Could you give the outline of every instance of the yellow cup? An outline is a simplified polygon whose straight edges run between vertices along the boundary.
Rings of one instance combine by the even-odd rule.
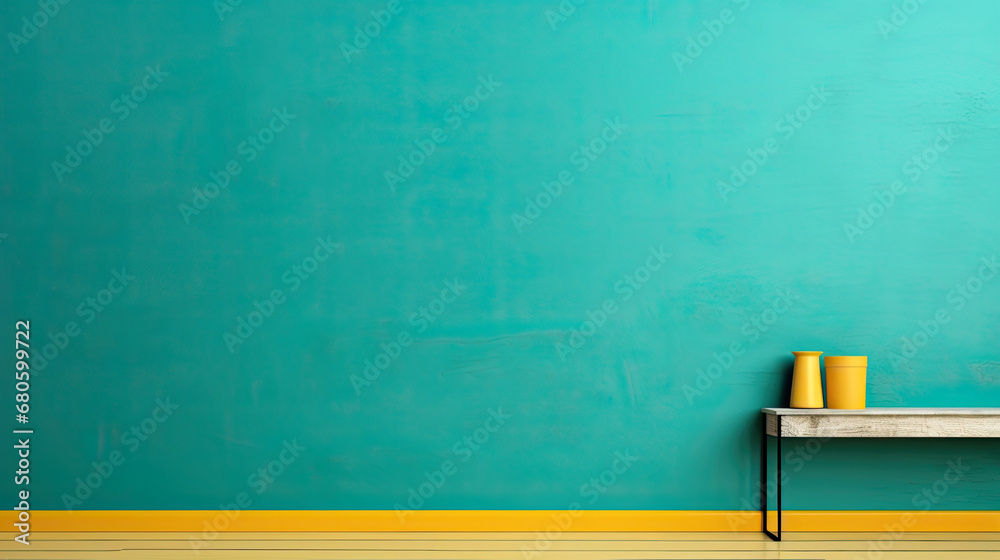
[[[823,408],[823,397],[819,357],[824,352],[818,351],[792,351],[795,356],[791,389],[790,408]]]
[[[867,356],[829,356],[824,358],[826,375],[826,385],[827,407],[831,409],[865,409]]]

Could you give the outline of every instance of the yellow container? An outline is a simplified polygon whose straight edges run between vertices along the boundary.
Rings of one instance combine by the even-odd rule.
[[[866,380],[867,356],[829,356],[824,358],[826,374],[826,385],[827,407],[831,409],[864,409],[866,398]]]
[[[795,357],[793,369],[790,404],[790,408],[823,408],[823,399],[819,358],[821,351],[793,351],[792,353]]]

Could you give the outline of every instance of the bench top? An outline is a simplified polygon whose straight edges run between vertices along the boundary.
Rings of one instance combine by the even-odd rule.
[[[862,416],[875,416],[879,415],[904,416],[1000,416],[1000,408],[908,408],[886,407],[875,407],[857,410],[841,409],[762,408],[762,412],[769,415],[790,416],[835,416],[839,415]]]
[[[905,408],[878,407],[857,410],[827,409],[764,408],[766,433],[773,436],[792,437],[965,437],[1000,438],[1000,408]]]

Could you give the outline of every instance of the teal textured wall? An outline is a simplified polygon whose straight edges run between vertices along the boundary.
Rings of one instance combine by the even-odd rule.
[[[1000,4],[992,0],[788,2],[769,1],[475,2],[77,1],[44,18],[36,1],[3,2],[0,105],[0,321],[10,341],[16,320],[31,320],[32,506],[39,509],[214,509],[245,491],[259,509],[562,509],[575,501],[594,509],[753,509],[762,407],[785,404],[793,349],[868,355],[871,406],[1000,406],[1000,277],[993,264],[1000,249],[1000,103]],[[790,442],[787,509],[996,509],[1000,503],[1000,455],[995,440]],[[14,426],[14,377],[0,386],[5,421]],[[963,468],[961,480],[941,486],[950,462]]]

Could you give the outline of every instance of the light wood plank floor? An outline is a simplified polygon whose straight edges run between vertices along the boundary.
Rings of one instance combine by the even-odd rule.
[[[784,533],[785,541],[777,544],[756,533],[566,533],[549,538],[533,533],[287,533],[221,533],[208,540],[204,534],[176,532],[140,533],[33,533],[29,547],[13,542],[14,533],[1,533],[0,554],[3,558],[42,560],[149,560],[206,559],[287,560],[312,559],[457,560],[653,560],[660,559],[711,560],[1000,560],[1000,533]]]

